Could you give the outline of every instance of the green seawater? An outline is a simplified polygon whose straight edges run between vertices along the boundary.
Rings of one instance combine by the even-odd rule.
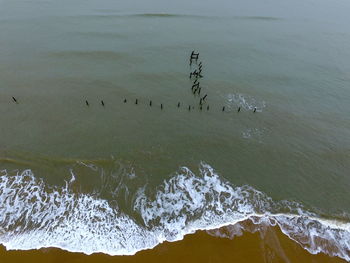
[[[250,185],[276,200],[294,200],[331,218],[336,217],[349,218],[350,208],[350,19],[348,15],[350,5],[349,1],[227,1],[191,1],[37,0],[0,0],[0,169],[13,173],[29,169],[49,185],[61,186],[70,179],[72,171],[76,178],[75,191],[98,194],[133,214],[131,202],[121,190],[120,200],[110,193],[117,186],[125,183],[120,175],[132,174],[138,179],[127,185],[133,193],[146,184],[152,188],[159,186],[183,165],[195,171],[202,160],[214,168],[220,176],[235,185]],[[189,74],[197,65],[189,66],[189,57],[192,50],[200,52],[199,59],[203,64],[202,95],[207,94],[206,103],[201,111],[198,104],[199,97],[192,94]],[[18,105],[12,101],[12,95],[18,100]]]

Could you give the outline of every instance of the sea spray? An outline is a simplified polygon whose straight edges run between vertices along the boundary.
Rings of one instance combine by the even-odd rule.
[[[139,188],[134,198],[133,209],[142,219],[141,223],[130,215],[120,211],[117,205],[110,206],[109,201],[92,194],[72,192],[71,185],[74,181],[74,174],[72,170],[72,179],[61,188],[49,186],[42,180],[35,177],[31,170],[20,171],[13,175],[3,170],[0,177],[0,242],[8,249],[36,249],[44,247],[58,247],[69,251],[82,252],[88,254],[100,252],[112,255],[131,255],[141,250],[152,248],[165,240],[170,241],[181,240],[186,234],[193,233],[197,230],[211,230],[226,226],[233,225],[238,229],[240,223],[248,219],[256,225],[263,224],[278,225],[283,233],[300,244],[311,253],[323,252],[333,256],[337,256],[350,261],[350,223],[347,221],[323,219],[314,212],[306,210],[300,203],[286,201],[275,201],[263,193],[249,186],[236,186],[228,182],[218,175],[210,165],[201,162],[197,175],[185,166],[180,169],[153,191],[147,191],[147,186]]]

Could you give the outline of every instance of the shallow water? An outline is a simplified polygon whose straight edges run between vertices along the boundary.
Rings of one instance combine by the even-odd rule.
[[[130,254],[156,245],[163,240],[175,240],[197,229],[208,229],[234,223],[257,214],[278,224],[287,235],[308,248],[309,240],[304,243],[304,237],[294,238],[300,228],[313,238],[320,236],[338,248],[336,255],[349,260],[350,182],[348,175],[350,166],[350,108],[348,104],[350,93],[350,33],[347,14],[350,4],[345,1],[309,1],[289,2],[270,1],[266,3],[238,1],[200,2],[128,1],[32,1],[2,0],[0,4],[0,92],[0,149],[1,189],[0,241],[8,248],[25,249],[51,246],[87,253]],[[188,66],[191,50],[200,52],[199,60],[203,62],[202,95],[208,94],[203,110],[199,110],[199,97],[192,94],[189,74],[197,65]],[[333,254],[325,248],[315,246],[309,252],[320,250]],[[134,231],[126,237],[124,228]],[[12,95],[19,103],[12,103]]]

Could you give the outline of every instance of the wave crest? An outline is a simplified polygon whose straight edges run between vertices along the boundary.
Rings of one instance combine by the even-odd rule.
[[[284,234],[297,242],[313,254],[322,252],[350,261],[350,223],[324,219],[295,202],[285,201],[274,201],[265,194],[249,186],[235,186],[221,178],[209,165],[201,163],[197,175],[184,166],[156,189],[150,189],[145,186],[139,189],[134,200],[132,213],[137,213],[141,221],[120,211],[117,206],[111,206],[108,201],[89,194],[75,193],[71,190],[70,184],[75,183],[73,179],[61,188],[47,186],[42,180],[36,179],[31,171],[27,170],[11,175],[4,171],[0,177],[0,213],[0,242],[10,249],[34,249],[44,247],[56,247],[71,251],[82,252],[88,254],[100,252],[112,255],[130,255],[144,249],[152,248],[165,240],[170,241],[180,240],[187,234],[200,230],[211,230],[210,233],[219,233],[212,230],[225,226],[233,228],[232,235],[225,235],[231,238],[242,230],[242,221],[249,220],[255,225],[278,225]]]

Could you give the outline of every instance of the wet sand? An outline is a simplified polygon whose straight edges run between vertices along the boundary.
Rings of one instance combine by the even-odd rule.
[[[129,263],[136,262],[236,262],[252,262],[256,263],[263,262],[316,262],[328,263],[347,262],[339,258],[332,257],[322,254],[313,255],[306,251],[301,246],[282,234],[279,229],[270,227],[262,239],[260,233],[253,233],[245,232],[242,236],[234,237],[233,239],[217,237],[210,235],[204,231],[199,231],[194,234],[186,236],[183,240],[176,242],[166,242],[150,250],[141,251],[133,256],[111,256],[103,254],[99,254],[87,255],[79,253],[72,253],[53,248],[27,251],[6,251],[5,247],[0,246],[0,262],[17,263],[47,262],[48,263],[78,263],[106,262],[114,263],[125,262]]]

